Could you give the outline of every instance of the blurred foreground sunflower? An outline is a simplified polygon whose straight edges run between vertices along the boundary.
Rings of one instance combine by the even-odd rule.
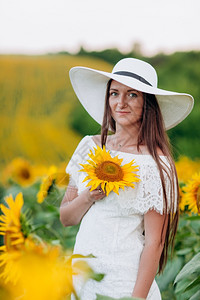
[[[125,185],[133,188],[135,187],[134,183],[140,181],[139,176],[135,174],[139,169],[139,165],[133,166],[134,160],[129,163],[122,165],[123,159],[119,159],[118,156],[112,157],[109,151],[107,152],[104,145],[102,150],[97,144],[97,148],[94,147],[94,153],[90,150],[88,164],[79,164],[84,168],[79,171],[85,172],[89,175],[82,181],[84,182],[90,180],[87,186],[91,186],[91,191],[95,189],[100,185],[103,190],[106,194],[108,196],[111,191],[112,191],[118,194],[119,187],[120,188],[124,189]]]
[[[62,300],[72,293],[75,293],[73,285],[72,276],[84,272],[87,280],[89,273],[87,276],[86,270],[79,268],[74,269],[71,264],[72,257],[66,257],[66,255],[62,250],[60,246],[56,246],[50,245],[44,242],[39,243],[33,239],[28,238],[22,247],[8,252],[1,255],[6,256],[6,262],[2,271],[1,277],[4,281],[4,285],[8,287],[10,286],[10,293],[14,299],[29,300],[47,300],[51,299],[58,300]]]
[[[51,299],[58,300],[65,299],[67,295],[73,291],[73,288],[69,282],[70,289],[68,286],[67,275],[69,271],[66,263],[66,259],[59,246],[54,246],[46,244],[47,243],[37,244],[27,238],[24,249],[19,252],[19,256],[13,264],[17,266],[18,270],[18,279],[16,283],[16,288],[13,292],[15,297],[24,300],[47,300]]]
[[[23,203],[24,203],[22,193],[19,193],[14,200],[11,195],[5,198],[5,205],[1,204],[1,208],[2,214],[0,218],[0,233],[4,238],[4,245],[0,247],[0,282],[1,286],[9,296],[9,300],[13,299],[30,300],[50,300],[48,299],[61,300],[66,299],[72,292],[78,300],[73,286],[72,275],[84,274],[85,281],[96,274],[86,265],[78,265],[72,266],[72,258],[86,258],[81,255],[69,255],[59,246],[51,245],[44,242],[29,233],[29,229],[22,212]]]
[[[191,179],[188,182],[183,188],[184,193],[183,196],[183,200],[188,206],[189,211],[196,214],[200,214],[200,172],[195,174],[194,174]]]

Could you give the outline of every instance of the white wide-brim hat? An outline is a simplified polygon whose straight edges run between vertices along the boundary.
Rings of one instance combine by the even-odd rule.
[[[111,73],[84,67],[73,67],[69,73],[71,82],[74,90],[78,98],[86,110],[97,123],[102,124],[104,112],[104,107],[107,84],[110,79],[117,81],[127,86],[139,91],[155,95],[159,104],[164,121],[166,131],[167,130],[175,126],[185,119],[191,111],[195,102],[191,95],[183,93],[178,93],[157,88],[157,74],[154,68],[149,64],[136,58],[126,58],[119,61],[114,67]]]

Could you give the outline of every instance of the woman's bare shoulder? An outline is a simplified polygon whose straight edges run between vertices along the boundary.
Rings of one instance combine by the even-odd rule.
[[[135,154],[146,155],[150,155],[150,153],[147,146],[145,145],[141,145],[139,146],[139,150],[137,153],[137,149],[135,145],[133,149],[133,150]],[[156,148],[156,151],[159,156],[164,156],[164,155],[161,149],[160,148]],[[133,148],[130,148],[130,153],[132,149]]]
[[[156,150],[158,155],[160,156],[164,156],[164,155],[163,151],[159,148],[158,149],[158,146]]]
[[[101,135],[95,135],[93,136],[92,137],[93,141],[98,145],[102,144],[101,143]]]
[[[140,145],[140,151],[142,151],[137,154],[145,154],[143,155],[149,154],[149,153],[148,149],[146,145]],[[93,136],[92,137],[93,141],[98,145],[100,146],[101,144],[101,135],[95,135]],[[158,155],[160,156],[164,156],[163,152],[162,151],[158,146],[156,149]],[[107,144],[109,145],[111,141],[112,138],[109,135],[107,138]],[[129,150],[128,148],[127,153]]]

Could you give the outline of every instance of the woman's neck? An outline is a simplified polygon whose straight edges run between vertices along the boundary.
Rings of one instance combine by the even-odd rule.
[[[138,136],[139,132],[138,133],[138,128],[134,127],[128,128],[121,127],[117,127],[116,130],[115,134],[113,136],[113,140],[115,140],[116,144],[124,146],[137,145],[138,140]]]

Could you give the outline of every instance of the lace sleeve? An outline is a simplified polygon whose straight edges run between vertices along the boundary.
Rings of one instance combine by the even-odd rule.
[[[81,168],[82,167],[78,164],[80,163],[84,160],[86,155],[87,155],[88,149],[88,136],[85,136],[80,142],[74,152],[66,168],[66,173],[68,173],[70,175],[69,186],[76,187],[77,189],[78,185],[78,178],[79,172],[78,172]]]
[[[163,214],[164,212],[168,212],[171,210],[174,205],[173,210],[176,211],[177,207],[176,208],[176,203],[172,203],[171,190],[172,188],[171,181],[168,175],[164,171],[164,179],[166,191],[167,201],[167,208],[165,203],[163,190],[160,176],[159,171],[156,165],[152,165],[150,164],[145,167],[141,172],[141,179],[139,191],[138,196],[136,203],[136,205],[140,213],[144,214],[149,210],[155,209],[158,213]],[[173,178],[174,182],[175,183],[175,177],[174,179]],[[175,184],[175,188],[176,188],[176,184]]]
[[[150,210],[154,210],[161,214],[167,211],[168,212],[172,209],[172,205],[175,212],[177,208],[176,203],[171,203],[171,188],[170,180],[164,171],[164,177],[166,189],[167,201],[167,210],[164,200],[162,184],[159,172],[157,166],[154,164],[146,164],[140,168],[140,177],[141,181],[135,185],[135,189],[128,188],[126,192],[126,200],[120,201],[120,205],[129,210],[129,213],[138,213],[142,215],[146,213]],[[176,184],[175,187],[176,190]],[[174,180],[175,182],[175,177]]]

